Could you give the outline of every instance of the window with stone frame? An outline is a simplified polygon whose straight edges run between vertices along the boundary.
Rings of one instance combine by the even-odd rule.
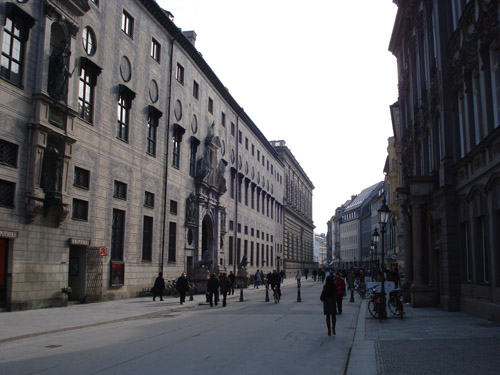
[[[113,209],[112,231],[111,246],[111,260],[116,261],[122,261],[124,252],[124,244],[125,222],[125,211],[117,209]]]
[[[155,197],[154,193],[146,191],[145,193],[145,197],[144,204],[145,207],[154,208],[154,203],[155,205],[154,199],[155,201]]]
[[[160,63],[161,46],[160,43],[153,38],[152,37],[151,46],[151,56],[156,62]]]
[[[122,16],[122,20],[121,29],[125,34],[132,38],[133,38],[134,26],[134,19],[129,13],[124,10],[123,11]]]
[[[16,184],[13,182],[8,181],[1,179],[0,180],[0,206],[11,208],[15,207],[14,203],[15,199],[15,192]]]
[[[88,221],[88,201],[86,201],[74,198],[73,200],[72,211],[72,219],[77,220]]]
[[[143,232],[142,261],[151,261],[152,259],[153,232],[153,217],[144,216],[143,221]]]
[[[147,153],[153,156],[156,156],[157,136],[157,130],[159,122],[159,117],[152,112],[151,111],[148,117],[147,128]]]
[[[125,200],[127,199],[127,184],[126,184],[122,182],[114,180],[114,190],[113,197]]]
[[[18,145],[15,144],[2,139],[0,139],[0,164],[2,164],[10,167],[17,168],[18,164]]]
[[[85,189],[89,189],[90,185],[90,171],[75,166],[74,173],[74,180],[73,185],[77,187]]]

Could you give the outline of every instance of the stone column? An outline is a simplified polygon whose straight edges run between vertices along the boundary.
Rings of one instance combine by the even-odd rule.
[[[412,205],[412,217],[413,247],[413,285],[424,285],[424,249],[425,245],[424,232],[422,226],[422,208],[420,203]]]

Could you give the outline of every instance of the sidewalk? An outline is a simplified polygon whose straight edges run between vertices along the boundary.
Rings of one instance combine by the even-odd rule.
[[[206,303],[205,295],[193,295],[193,302],[187,294],[186,301],[182,306],[179,302],[179,297],[166,296],[163,301],[152,301],[152,297],[142,297],[86,304],[71,305],[67,307],[52,308],[0,313],[0,343],[47,334],[113,323],[121,321],[131,320],[154,317],[185,309],[193,308]],[[243,289],[243,298],[260,298],[265,299],[265,286],[255,290],[251,284],[248,289]],[[239,301],[240,297],[240,290],[235,288],[235,294],[227,297],[229,303]],[[296,281],[292,278],[286,278],[282,285],[295,285]]]

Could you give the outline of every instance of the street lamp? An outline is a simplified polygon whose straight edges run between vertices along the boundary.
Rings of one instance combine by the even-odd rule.
[[[372,239],[374,246],[375,265],[374,270],[376,272],[378,267],[377,265],[378,261],[377,246],[379,239],[379,233],[376,227],[372,235]]]
[[[374,281],[373,272],[373,259],[375,248],[375,244],[373,240],[372,240],[370,244],[370,258],[371,260],[370,265],[372,281]]]
[[[382,250],[382,290],[381,301],[382,309],[381,313],[383,319],[387,318],[386,306],[385,289],[385,276],[384,267],[385,263],[384,254],[385,256],[384,241],[385,227],[389,219],[390,211],[388,207],[384,198],[382,202],[382,205],[378,211],[379,225],[380,225],[382,241],[381,252]]]

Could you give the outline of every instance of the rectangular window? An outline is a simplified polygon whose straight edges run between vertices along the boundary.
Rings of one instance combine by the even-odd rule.
[[[260,252],[259,243],[256,243],[256,266],[259,266],[260,254]]]
[[[157,129],[159,121],[159,117],[152,113],[151,112],[148,118],[147,131],[148,131],[147,138],[147,153],[151,155],[156,156]]]
[[[230,198],[234,199],[235,197],[235,175],[232,171],[231,175],[230,192]]]
[[[248,240],[244,240],[244,255],[248,260]]]
[[[249,150],[249,140],[246,136],[245,138],[245,146],[246,150]]]
[[[240,144],[242,144],[243,140],[242,132],[240,130],[239,133],[238,139]]]
[[[175,133],[174,131],[174,135],[172,139],[172,157],[173,155],[172,162],[172,166],[178,169],[180,166],[180,138],[176,131]]]
[[[25,22],[22,18],[11,15],[7,15],[5,21],[2,50],[0,74],[2,77],[14,84],[20,86],[22,83],[22,75],[24,60],[24,54],[27,31],[27,28]]]
[[[232,121],[231,123],[231,135],[234,136],[235,136],[235,125]]]
[[[270,249],[270,253],[271,267],[275,266],[274,265],[274,254],[273,247],[272,245]]]
[[[18,150],[18,145],[4,140],[0,139],[0,164],[2,164],[10,167],[17,168]]]
[[[193,81],[193,97],[198,100],[199,98],[199,84],[195,81]]]
[[[208,102],[208,112],[211,114],[213,114],[213,99],[209,97]]]
[[[487,242],[487,238],[485,220],[485,216],[476,217],[475,224],[476,246],[475,250],[476,252],[477,266],[476,268],[478,272],[477,282],[480,284],[486,284],[490,282],[490,266],[488,249]]]
[[[230,220],[229,223],[229,230],[233,231],[234,229],[234,221]]]
[[[117,181],[115,181],[114,184],[114,193],[112,197],[126,200],[127,196],[127,184]]]
[[[226,125],[226,116],[224,112],[221,112],[221,124],[224,128]]]
[[[122,95],[121,94],[118,100],[117,115],[117,137],[122,140],[128,142],[128,132],[129,128],[130,116],[131,100]]]
[[[237,225],[237,229],[238,233],[241,233],[241,223],[238,223]]]
[[[88,221],[88,202],[86,201],[80,200],[75,198],[73,200],[72,215],[72,219],[79,220]]]
[[[10,208],[14,208],[15,187],[16,187],[15,183],[8,181],[4,180],[0,180],[0,206],[2,206]]]
[[[194,141],[193,137],[191,142],[190,149],[190,168],[189,173],[191,177],[195,177],[196,167],[196,159],[198,143]]]
[[[472,282],[472,261],[470,245],[469,238],[469,227],[467,221],[460,224],[460,229],[462,252],[462,272],[463,278],[462,276],[463,281],[468,282]]]
[[[236,257],[235,261],[237,264],[241,263],[241,239],[239,238],[238,237],[237,242]]]
[[[244,234],[247,235],[248,235],[248,227],[246,224],[244,227]]]
[[[123,260],[124,246],[125,217],[125,211],[113,209],[112,235],[111,244],[111,260],[118,261]]]
[[[152,37],[151,46],[151,57],[156,61],[159,63],[160,61],[161,45],[153,38]]]
[[[154,203],[155,197],[154,193],[153,193],[146,191],[145,194],[144,206],[151,208],[154,208]]]
[[[260,161],[260,150],[257,150],[257,161]]]
[[[253,266],[254,264],[254,244],[253,240],[250,244],[250,265]]]
[[[251,152],[252,156],[255,156],[255,147],[253,143],[251,146]]]
[[[181,64],[177,63],[176,78],[177,81],[183,85],[184,85],[184,68]]]
[[[134,20],[124,9],[122,16],[122,24],[121,28],[123,32],[125,32],[128,36],[132,38],[133,36],[133,32]]]
[[[173,200],[170,200],[170,210],[169,212],[174,215],[177,215],[177,202]]]
[[[95,78],[92,73],[92,71],[85,66],[82,66],[80,70],[79,87],[78,112],[79,117],[84,120],[90,123],[93,123],[93,114],[94,92],[94,86]]]
[[[74,186],[85,189],[89,189],[90,183],[90,172],[87,170],[77,167],[75,167],[74,174]]]
[[[143,223],[143,235],[142,258],[143,261],[152,261],[152,254],[153,232],[153,218],[148,216],[144,216]]]
[[[169,225],[169,234],[168,255],[168,262],[172,262],[175,263],[176,261],[176,223],[174,222],[170,222]]]
[[[234,244],[234,240],[232,236],[229,236],[229,258],[228,262],[231,266],[233,264],[233,260]]]

